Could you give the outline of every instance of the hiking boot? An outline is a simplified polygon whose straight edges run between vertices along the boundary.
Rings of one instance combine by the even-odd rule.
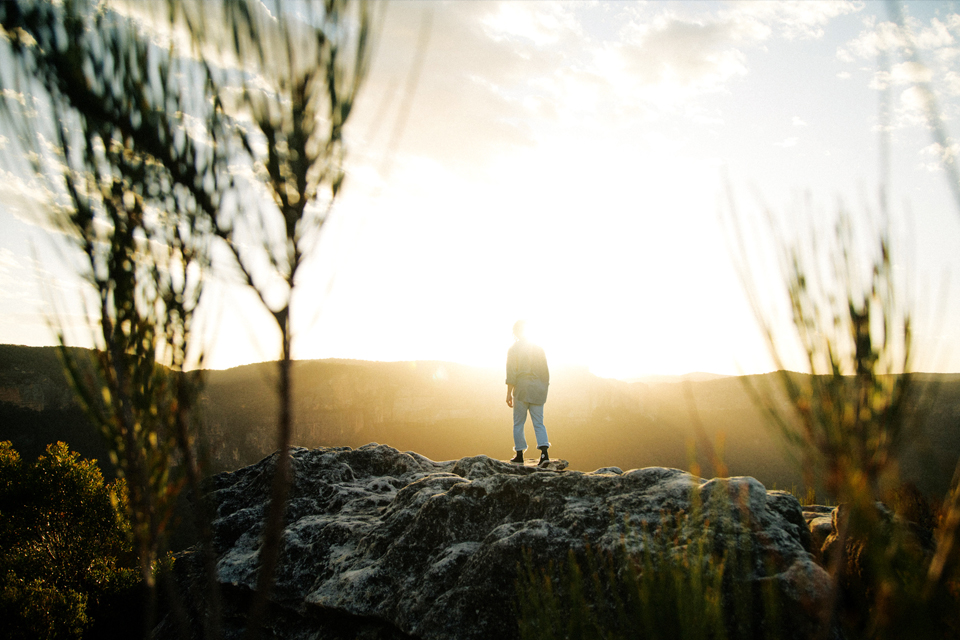
[[[516,451],[516,454],[514,458],[509,461],[512,463],[522,464],[524,463],[523,452],[521,451]]]
[[[549,457],[547,452],[549,447],[541,447],[541,456],[538,465],[542,465],[549,461]]]

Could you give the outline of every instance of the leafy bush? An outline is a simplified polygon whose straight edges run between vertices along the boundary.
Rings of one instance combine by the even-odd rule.
[[[107,486],[94,461],[81,459],[62,442],[48,446],[45,454],[32,463],[25,463],[9,442],[0,442],[0,614],[7,638],[59,638],[80,637],[93,622],[91,612],[103,605],[110,596],[131,588],[137,583],[136,559],[131,552],[129,524],[124,514],[125,489],[122,480]]]

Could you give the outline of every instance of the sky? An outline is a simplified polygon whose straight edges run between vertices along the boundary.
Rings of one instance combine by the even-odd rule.
[[[774,259],[777,236],[764,223],[767,210],[782,228],[828,234],[839,207],[849,210],[867,234],[880,223],[880,178],[885,175],[897,276],[914,323],[915,369],[960,372],[960,206],[953,200],[941,159],[958,151],[952,137],[946,150],[933,142],[916,81],[933,85],[948,135],[960,131],[960,7],[954,2],[912,2],[902,4],[922,66],[905,59],[884,2],[402,2],[385,6],[371,70],[349,127],[346,186],[293,298],[294,356],[301,359],[438,360],[502,368],[514,321],[525,318],[553,366],[585,366],[599,376],[625,378],[699,371],[733,375],[775,368],[734,266],[741,254],[729,241],[731,224],[744,230],[759,302],[772,318],[784,319],[784,295]],[[23,195],[36,185],[7,167],[0,188],[0,342],[33,345],[54,344],[48,323],[53,309],[76,319],[69,254]],[[279,357],[277,334],[248,291],[226,276],[212,274],[205,302],[209,368],[225,368]],[[788,368],[805,368],[784,346]],[[883,170],[883,139],[889,143],[889,171]]]

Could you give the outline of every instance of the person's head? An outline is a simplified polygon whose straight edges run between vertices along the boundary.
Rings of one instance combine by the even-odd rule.
[[[518,339],[522,339],[525,334],[526,324],[526,320],[518,320],[513,327],[513,335]]]

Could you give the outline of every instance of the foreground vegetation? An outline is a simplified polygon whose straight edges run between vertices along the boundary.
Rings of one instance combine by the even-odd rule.
[[[204,341],[196,314],[214,262],[215,246],[227,263],[219,266],[245,283],[275,325],[278,350],[275,449],[289,450],[291,433],[291,305],[302,267],[318,246],[320,232],[344,183],[344,131],[369,63],[373,9],[363,0],[332,0],[288,6],[282,0],[143,3],[134,8],[89,0],[0,2],[1,114],[13,137],[2,153],[18,173],[26,162],[47,195],[44,216],[72,245],[71,263],[88,286],[80,293],[95,353],[92,362],[75,360],[66,345],[74,339],[65,320],[54,321],[65,366],[89,419],[105,437],[118,475],[123,478],[136,561],[149,597],[145,627],[151,628],[157,600],[155,566],[169,544],[166,534],[174,502],[182,487],[188,487],[196,504],[194,524],[206,549],[207,582],[214,612],[219,595],[206,511],[199,487],[205,466],[197,401],[203,386]],[[257,635],[273,582],[292,470],[282,455],[272,482],[258,590],[251,609],[250,634]],[[217,623],[203,630],[217,638]]]
[[[137,614],[142,593],[135,588],[139,580],[136,557],[131,544],[131,528],[126,513],[124,481],[106,484],[94,461],[82,460],[62,442],[48,446],[46,454],[31,462],[24,461],[8,442],[0,442],[0,617],[3,621],[4,637],[12,639],[53,638],[78,638],[91,631],[102,637],[112,621],[119,619],[129,634],[142,620]],[[130,594],[134,595],[132,602],[123,602]],[[126,611],[119,610],[122,601]]]
[[[814,554],[829,571],[833,586],[814,606],[800,607],[783,601],[774,579],[756,579],[755,567],[775,567],[776,559],[751,546],[751,530],[730,517],[738,508],[736,499],[723,498],[676,517],[665,517],[653,528],[628,534],[613,554],[586,550],[545,567],[535,567],[528,561],[517,569],[517,617],[522,640],[729,639],[833,638],[838,631],[846,639],[908,638],[955,638],[960,631],[960,579],[954,562],[937,583],[930,578],[936,555],[934,535],[941,539],[946,519],[932,520],[929,509],[908,509],[918,503],[903,499],[901,513],[877,507],[871,522],[845,505],[839,507],[843,539],[836,535]]]
[[[589,548],[581,559],[571,551],[567,559],[547,568],[535,568],[527,559],[518,579],[518,620],[521,639],[618,640],[641,638],[777,638],[788,613],[796,625],[797,613],[778,610],[774,582],[762,584],[750,582],[754,564],[765,561],[752,546],[749,522],[740,517],[725,491],[715,491],[706,505],[698,505],[696,486],[691,486],[692,512],[664,517],[653,530],[629,531],[614,554],[596,553]],[[801,615],[800,624],[810,629],[817,627]]]

